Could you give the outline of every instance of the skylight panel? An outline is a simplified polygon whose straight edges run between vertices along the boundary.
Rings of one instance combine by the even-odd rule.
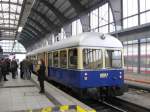
[[[0,0],[2,1],[9,2],[9,0]]]
[[[4,23],[7,24],[9,23],[9,20],[4,20]]]
[[[18,5],[11,4],[10,6],[10,10],[14,12],[16,12],[17,6]]]
[[[12,19],[16,19],[15,16],[15,14],[10,14],[10,18]]]
[[[22,6],[21,8],[21,6],[23,2],[23,0],[1,0],[0,5],[0,27],[2,28],[1,31],[2,32],[6,35],[6,34],[11,37],[14,38],[17,31],[19,18],[20,16]],[[16,4],[13,4],[14,3]]]
[[[3,13],[3,14],[5,18],[9,18],[9,13]]]
[[[12,20],[8,21],[12,24],[14,24],[14,20]]]
[[[9,11],[9,4],[2,4],[2,10],[5,11]]]
[[[21,5],[23,2],[23,0],[18,0]]]
[[[17,9],[17,13],[20,13],[21,11],[21,6],[18,6]]]

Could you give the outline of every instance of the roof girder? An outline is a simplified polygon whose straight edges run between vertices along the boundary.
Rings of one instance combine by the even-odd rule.
[[[26,31],[25,30],[19,35],[24,35],[29,36],[29,39],[35,38],[32,36],[34,35],[32,35]],[[31,37],[32,38],[30,38],[30,37]]]
[[[16,31],[18,29],[16,28],[3,27],[0,27],[0,30],[11,30]]]
[[[56,16],[63,25],[65,23],[69,20],[63,15],[65,14],[63,14],[55,7],[50,3],[48,1],[44,0],[39,0],[40,2],[41,3],[42,3],[50,9]]]
[[[30,17],[28,17],[28,19],[35,23],[37,25],[46,33],[50,32],[41,24],[41,23]]]
[[[8,23],[4,23],[6,22],[0,24],[1,25],[11,25],[18,26],[16,24]]]
[[[48,27],[49,25],[51,29],[54,28],[58,28],[58,26],[57,26],[49,19],[48,18],[48,17],[35,9],[32,9],[32,11],[42,18],[48,25]]]
[[[27,23],[26,22],[26,27],[28,27],[35,31],[38,35],[41,35],[42,32],[41,32],[33,26],[31,24]]]
[[[0,17],[0,19],[9,20],[11,20],[16,21],[14,20],[18,21],[18,19],[8,18],[4,18]]]
[[[30,40],[30,41],[25,37],[27,36],[22,35],[20,36],[22,40],[22,44],[26,45],[26,46],[32,43],[33,40]],[[20,39],[20,41],[21,41],[21,40]]]
[[[69,0],[69,1],[71,5],[72,6],[73,6],[77,14],[78,13],[79,14],[80,13],[84,11],[85,11],[85,7],[83,6],[82,5],[79,0]]]
[[[23,28],[23,30],[27,31],[29,33],[34,36],[34,37],[39,39],[40,38],[39,35],[38,35],[34,32],[33,32],[31,28],[27,27],[29,28],[25,27],[27,28]]]
[[[26,28],[22,29],[26,31],[29,33],[35,37],[41,38],[30,29]]]
[[[0,10],[0,13],[8,13],[18,15],[20,15],[20,13],[16,12],[4,11]]]

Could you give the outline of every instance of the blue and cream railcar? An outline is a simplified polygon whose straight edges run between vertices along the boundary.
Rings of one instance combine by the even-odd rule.
[[[77,36],[72,37],[58,42],[52,45],[42,49],[36,50],[36,53],[46,53],[48,57],[44,60],[48,60],[47,66],[48,68],[48,77],[50,77],[50,79],[62,84],[68,87],[80,89],[95,88],[110,88],[119,90],[123,87],[124,83],[124,72],[123,67],[124,63],[123,58],[123,46],[121,42],[119,40],[112,36],[106,34],[102,34],[93,32],[86,32],[88,33],[83,33]]]

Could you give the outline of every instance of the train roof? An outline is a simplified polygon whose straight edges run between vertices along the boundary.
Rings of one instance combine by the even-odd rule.
[[[82,33],[76,36],[73,36],[70,38],[65,39],[57,42],[52,45],[46,46],[48,47],[45,47],[32,51],[32,53],[28,53],[27,55],[32,55],[37,53],[41,53],[46,51],[50,51],[60,49],[74,47],[78,47],[76,46],[83,47],[97,47],[114,48],[123,48],[123,46],[121,42],[122,41],[120,41],[116,38],[110,35],[106,34],[99,33],[95,32],[85,32],[83,33]]]

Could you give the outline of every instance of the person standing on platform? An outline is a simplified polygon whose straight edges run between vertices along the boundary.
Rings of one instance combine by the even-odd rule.
[[[27,78],[30,79],[31,79],[31,72],[33,71],[33,67],[31,66],[33,66],[30,59],[27,58],[27,62],[28,70]]]
[[[16,77],[16,76],[18,65],[16,60],[14,59],[12,60],[10,66],[11,64],[10,68],[11,66],[12,78],[15,79]]]
[[[1,82],[3,77],[2,70],[2,60],[0,58],[0,82]]]
[[[4,81],[8,81],[6,77],[7,71],[7,64],[6,59],[2,59],[2,74],[4,78]]]
[[[30,77],[30,67],[29,62],[26,58],[23,62],[23,66],[22,64],[23,70],[23,75],[24,79],[28,79],[29,81]]]
[[[33,65],[31,60],[28,60],[29,63],[29,67],[30,75],[29,75],[31,79],[31,73],[33,73]]]
[[[10,62],[9,58],[6,59],[7,69],[7,75],[9,75],[10,69]]]
[[[38,62],[38,63],[40,66],[39,70],[37,72],[38,78],[39,84],[40,82],[40,87],[41,89],[39,93],[45,93],[44,85],[45,75],[45,71],[46,69],[44,60],[40,59]]]
[[[20,78],[23,79],[23,64],[24,60],[20,62]]]

